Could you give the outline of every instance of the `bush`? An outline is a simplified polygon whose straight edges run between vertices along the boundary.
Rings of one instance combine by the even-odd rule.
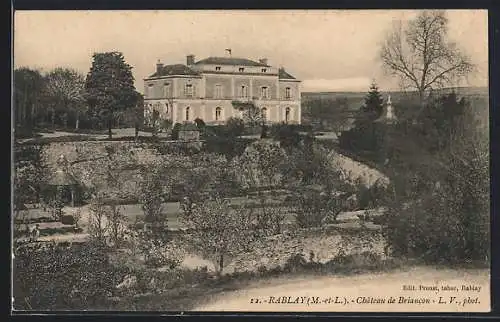
[[[115,285],[121,280],[125,272],[110,265],[108,261],[106,249],[94,244],[87,243],[82,245],[70,247],[57,245],[45,246],[27,246],[17,249],[15,253],[13,276],[14,308],[18,310],[60,310],[75,309],[83,310],[91,308],[96,309],[103,307],[108,297],[113,294]]]
[[[69,215],[63,215],[61,218],[61,223],[65,225],[73,225],[75,224],[75,220],[73,216]]]
[[[231,117],[227,120],[226,125],[228,134],[233,137],[237,137],[242,135],[245,129],[244,122],[242,119],[233,117]]]
[[[233,157],[241,155],[250,144],[256,140],[252,139],[236,138],[235,139],[224,137],[215,137],[206,140],[205,144],[203,145],[202,152],[209,153],[215,153],[225,155],[228,159],[232,159]]]
[[[181,130],[182,126],[183,125],[179,123],[175,123],[172,129],[171,134],[171,139],[174,140],[178,140],[179,138],[179,131]]]
[[[200,118],[197,118],[194,120],[194,124],[195,123],[197,128],[200,129],[204,128],[206,125],[204,121]]]
[[[465,108],[463,101],[458,102],[452,94],[436,104],[426,108],[421,119],[414,125],[407,125],[394,134],[395,139],[393,143],[397,143],[398,163],[393,164],[395,171],[391,179],[395,195],[388,213],[388,222],[385,231],[390,246],[395,255],[420,258],[430,263],[462,263],[466,262],[487,263],[490,257],[490,204],[489,163],[489,131],[477,123],[477,111],[470,108]]]
[[[270,135],[276,140],[280,141],[281,146],[284,148],[293,148],[298,146],[301,140],[301,137],[298,130],[297,126],[285,124],[273,124],[270,129]]]

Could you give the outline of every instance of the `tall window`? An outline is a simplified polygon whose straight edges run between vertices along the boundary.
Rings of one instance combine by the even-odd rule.
[[[262,119],[265,121],[267,120],[267,108],[265,107],[264,106],[261,110]]]
[[[167,101],[165,104],[165,114],[168,114],[169,113],[169,109]]]
[[[215,98],[222,98],[223,96],[222,90],[222,86],[218,84],[216,85],[215,86]]]
[[[239,96],[242,98],[247,98],[248,96],[248,90],[246,86],[244,85],[242,85],[239,90]]]
[[[170,97],[170,85],[169,83],[165,83],[164,86],[164,97]]]
[[[291,111],[289,107],[286,107],[285,114],[285,123],[288,123],[290,119],[290,111]]]
[[[186,107],[185,112],[185,120],[188,121],[189,121],[190,117],[190,107]]]
[[[186,84],[184,89],[184,93],[186,97],[193,97],[193,85],[191,84]]]
[[[215,113],[215,119],[216,121],[220,121],[221,119],[222,112],[222,108],[221,107],[217,107]]]
[[[285,97],[286,99],[290,99],[291,97],[291,89],[290,87],[286,87],[285,90]]]
[[[266,99],[269,98],[269,88],[267,87],[261,87],[261,98],[262,98]]]
[[[153,84],[149,84],[147,88],[147,95],[149,98],[153,97]]]

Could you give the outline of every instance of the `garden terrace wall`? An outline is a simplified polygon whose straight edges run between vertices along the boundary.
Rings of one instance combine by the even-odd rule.
[[[343,253],[347,255],[358,254],[365,252],[369,252],[378,255],[382,258],[387,257],[384,251],[385,243],[385,239],[380,231],[375,231],[362,228],[358,229],[354,229],[325,227],[316,229],[304,229],[300,230],[273,236],[256,241],[252,252],[243,254],[234,258],[231,262],[224,270],[228,273],[235,271],[256,270],[261,266],[266,266],[267,269],[272,269],[278,266],[282,267],[290,257],[296,254],[303,254],[305,258],[309,258],[310,251],[314,251],[314,261],[318,261],[324,263]]]

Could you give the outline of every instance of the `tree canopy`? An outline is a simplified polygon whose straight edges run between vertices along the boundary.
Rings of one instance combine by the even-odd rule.
[[[404,88],[415,90],[419,93],[421,106],[425,98],[425,91],[450,85],[473,71],[474,67],[469,57],[447,38],[448,28],[448,20],[443,10],[424,10],[414,19],[405,24],[398,22],[387,36],[380,50],[380,58],[387,71],[399,78]]]
[[[111,132],[112,120],[115,113],[127,110],[135,107],[140,97],[134,86],[134,79],[131,66],[125,62],[123,54],[119,52],[107,52],[103,53],[95,53],[93,56],[93,62],[85,82],[86,96],[90,111],[95,115],[106,120],[108,124],[109,137],[111,137]]]

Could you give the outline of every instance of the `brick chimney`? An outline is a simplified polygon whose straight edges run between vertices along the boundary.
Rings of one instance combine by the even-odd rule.
[[[266,58],[262,58],[258,60],[260,61],[259,62],[263,64],[268,65],[268,59]]]
[[[186,62],[187,66],[194,65],[195,61],[195,56],[191,54],[192,55],[187,55],[186,58]]]
[[[162,64],[158,58],[158,60],[156,66],[156,72],[157,74],[161,73],[161,71],[163,67],[163,62]]]

